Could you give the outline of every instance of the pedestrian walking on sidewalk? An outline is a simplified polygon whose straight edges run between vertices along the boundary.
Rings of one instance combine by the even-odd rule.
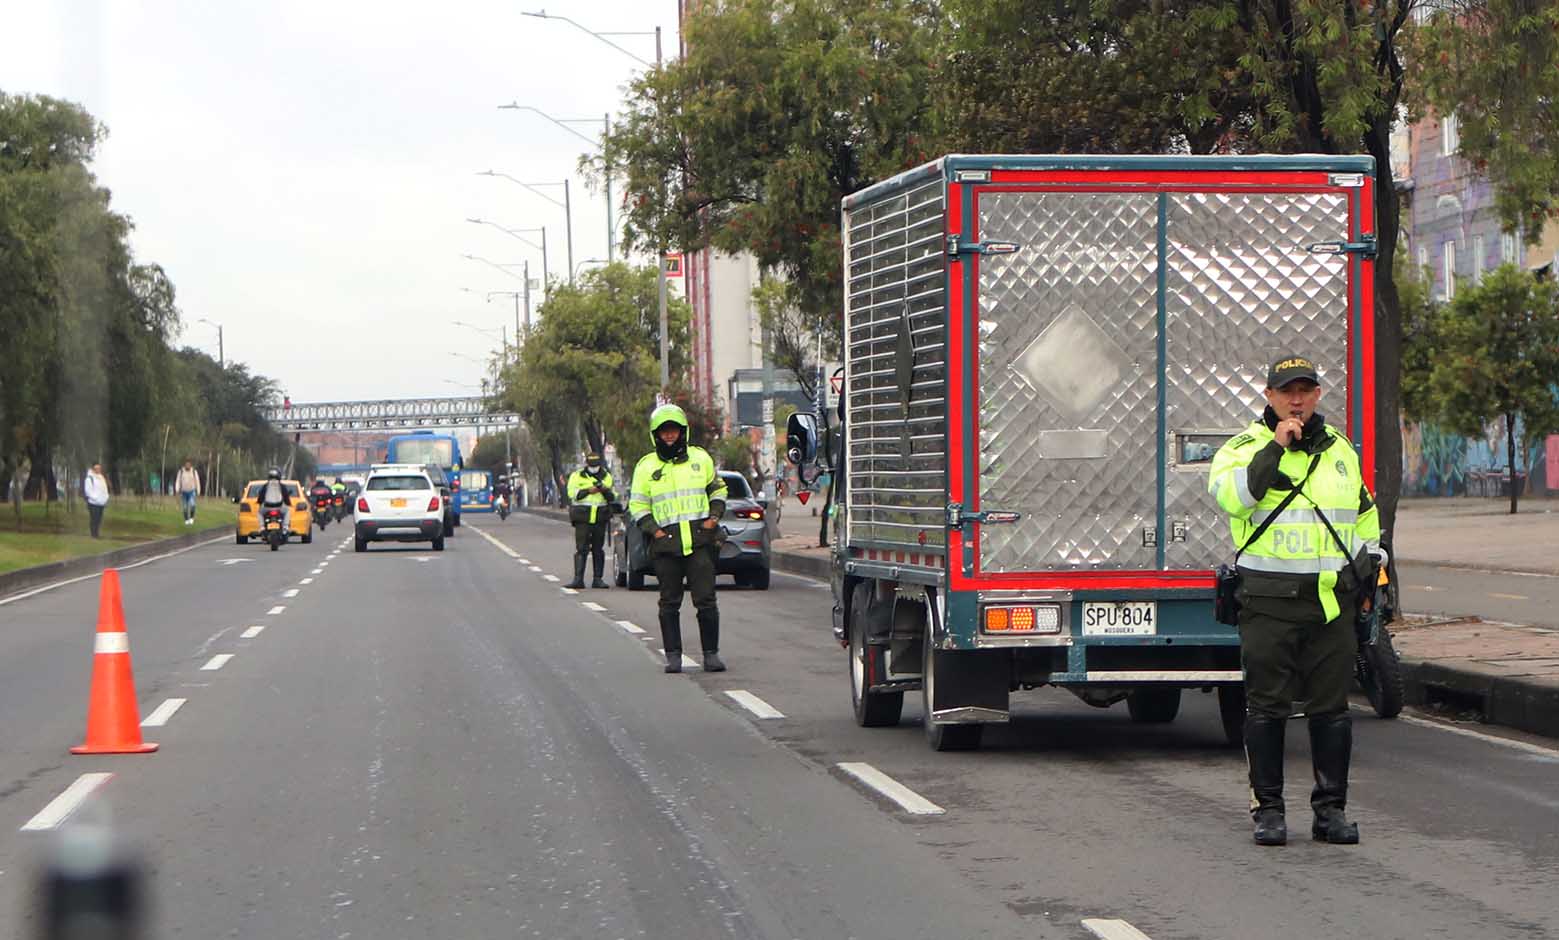
[[[682,650],[680,612],[685,585],[692,595],[699,628],[705,672],[720,672],[726,668],[719,656],[719,620],[715,584],[715,559],[719,544],[718,520],[723,515],[727,490],[708,452],[687,442],[689,422],[682,408],[669,404],[656,407],[649,420],[655,449],[640,459],[632,475],[629,516],[645,535],[659,588],[659,617],[668,673],[681,672]]]
[[[587,560],[593,560],[593,580],[590,586],[597,589],[608,587],[603,577],[605,559],[604,544],[607,525],[611,512],[608,505],[615,501],[612,476],[606,468],[601,454],[591,453],[586,456],[585,466],[572,473],[567,482],[566,492],[571,502],[569,514],[575,533],[574,578],[567,586],[574,589],[584,589],[584,576]]]
[[[110,498],[109,487],[100,463],[94,463],[83,479],[83,493],[88,508],[90,532],[92,539],[100,538],[100,528],[103,515]]]
[[[1358,843],[1358,827],[1344,816],[1352,742],[1347,696],[1353,679],[1356,648],[1354,621],[1360,591],[1372,590],[1376,562],[1384,564],[1377,509],[1362,479],[1358,456],[1351,443],[1316,411],[1322,391],[1316,366],[1307,357],[1292,355],[1275,360],[1269,371],[1264,414],[1217,452],[1210,471],[1209,490],[1229,517],[1236,554],[1238,621],[1247,704],[1244,739],[1248,765],[1255,842],[1262,845],[1283,845],[1287,838],[1283,792],[1284,735],[1290,716],[1301,707],[1307,717],[1315,782],[1311,797],[1313,839],[1340,844]]]
[[[196,499],[200,489],[200,478],[198,472],[193,468],[191,460],[186,459],[177,475],[175,488],[179,496],[184,519],[184,525],[189,526],[193,525],[196,509]]]

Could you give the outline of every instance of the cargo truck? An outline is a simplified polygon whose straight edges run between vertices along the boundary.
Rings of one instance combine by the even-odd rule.
[[[861,726],[897,725],[906,693],[919,692],[928,742],[935,750],[978,748],[985,725],[1009,721],[1011,693],[1054,684],[1101,708],[1124,701],[1136,722],[1172,722],[1186,690],[1216,691],[1228,742],[1240,742],[1244,702],[1237,632],[1213,618],[1213,568],[1233,555],[1227,523],[1206,490],[1213,453],[1259,412],[1267,367],[1276,355],[1301,350],[1322,366],[1323,412],[1359,447],[1367,483],[1373,486],[1373,159],[1367,156],[946,156],[844,199],[844,378],[831,445],[819,455],[821,415],[798,414],[787,429],[792,459],[834,472],[833,631],[848,653],[852,704]]]

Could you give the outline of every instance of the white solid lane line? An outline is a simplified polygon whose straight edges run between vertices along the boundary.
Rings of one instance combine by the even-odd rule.
[[[754,694],[745,690],[726,690],[725,694],[759,719],[776,719],[785,718],[784,714]]]
[[[286,610],[286,605],[278,605],[270,609],[266,614],[270,616],[278,615]]]
[[[160,705],[141,723],[143,727],[160,727],[165,725],[168,721],[182,706],[187,700],[183,698],[171,698],[166,700]]]
[[[300,579],[299,585],[307,585],[312,584],[314,579],[311,577]]]
[[[631,634],[643,634],[646,632],[631,621],[621,620],[615,621],[616,625]]]
[[[265,628],[263,625],[251,625],[239,636],[244,639],[252,639],[258,636]]]
[[[1091,918],[1081,920],[1082,926],[1100,940],[1152,940],[1148,936],[1126,921],[1118,919],[1107,919]]]
[[[212,657],[206,664],[201,667],[201,671],[213,671],[221,669],[228,661],[234,658],[234,654],[219,654]]]
[[[868,763],[856,762],[841,762],[836,765],[842,771],[881,795],[886,797],[909,813],[917,815],[940,815],[946,812],[944,808],[924,798]]]
[[[580,604],[586,609],[598,612],[603,612],[607,609],[605,607],[593,602],[587,601]]]
[[[509,557],[518,560],[519,555],[500,540],[479,528],[472,526],[468,523],[467,526],[474,532],[481,536]]]
[[[283,592],[283,598],[295,598],[299,593],[299,589],[294,588]]]
[[[1491,593],[1488,596],[1496,598],[1518,600],[1529,600],[1530,598],[1525,595],[1512,594],[1506,593]]]
[[[87,773],[82,775],[34,817],[21,827],[21,831],[45,831],[54,829],[74,812],[88,796],[112,778],[112,773]]]

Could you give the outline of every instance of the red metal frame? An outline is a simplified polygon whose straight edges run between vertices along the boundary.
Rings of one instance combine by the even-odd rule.
[[[1374,232],[1373,205],[1374,180],[1367,177],[1362,189],[1331,185],[1328,172],[1240,172],[1238,182],[1230,182],[1226,171],[1042,171],[994,170],[989,183],[949,183],[944,234],[960,234],[969,241],[979,241],[978,196],[984,192],[1088,191],[1093,192],[1332,192],[1360,200],[1356,211],[1350,211],[1349,237]],[[963,576],[964,540],[960,530],[951,530],[947,555],[950,590],[1063,590],[1213,588],[1212,571],[1179,571],[1135,570],[993,573],[979,571],[979,523],[974,524],[973,577]],[[956,271],[949,261],[949,498],[973,512],[979,511],[978,480],[963,480],[961,453],[967,415],[971,440],[979,441],[979,357],[970,361],[973,401],[965,402],[962,392],[964,367],[965,287],[968,278],[979,288],[979,254],[962,258]],[[1347,409],[1350,436],[1360,434],[1366,483],[1373,487],[1374,422],[1373,317],[1373,261],[1361,260],[1358,267],[1360,310],[1353,307],[1354,265],[1348,267],[1349,324],[1358,316],[1363,375],[1353,376],[1352,331],[1350,327],[1345,398],[1351,400],[1355,380],[1362,398],[1363,429],[1352,429],[1352,408]],[[965,199],[973,200],[971,232],[957,233]]]

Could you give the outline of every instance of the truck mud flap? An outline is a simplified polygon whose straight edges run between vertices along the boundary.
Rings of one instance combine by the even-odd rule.
[[[931,686],[935,701],[928,703],[932,724],[1000,723],[1009,721],[1010,656],[1004,652],[974,651],[940,651],[933,652],[934,681]]]

